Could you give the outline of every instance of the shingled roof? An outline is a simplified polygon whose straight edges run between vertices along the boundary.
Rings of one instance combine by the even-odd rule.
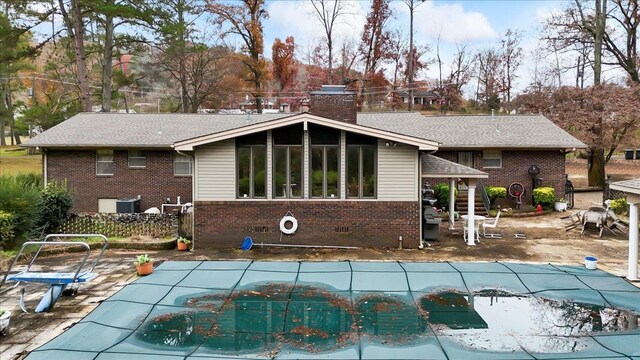
[[[226,115],[196,114],[128,114],[106,113],[81,113],[48,130],[25,143],[24,146],[55,147],[98,147],[129,148],[134,147],[157,148],[167,148],[179,141],[241,128],[248,125],[280,119],[298,114]],[[524,148],[528,149],[543,148],[583,148],[587,146],[542,116],[444,116],[430,117],[411,112],[395,112],[391,113],[358,113],[357,124],[362,126],[440,143],[440,148]]]
[[[168,148],[178,141],[242,127],[253,124],[291,116],[291,114],[231,115],[192,114],[130,114],[108,113],[81,113],[63,122],[35,137],[24,144],[26,146],[53,147],[109,147],[120,148],[125,147]]]
[[[488,178],[488,174],[479,170],[446,160],[431,154],[426,154],[421,157],[422,167],[422,177],[440,178],[444,177],[449,178]]]
[[[503,115],[499,116],[481,115],[422,116],[417,113],[397,112],[399,113],[358,113],[358,124],[429,139],[439,142],[441,149],[452,148],[458,149],[465,148],[565,148],[586,148],[584,144],[541,115]]]
[[[640,179],[633,179],[631,180],[620,181],[612,183],[611,184],[611,188],[615,190],[625,191],[626,192],[634,194],[640,194]]]

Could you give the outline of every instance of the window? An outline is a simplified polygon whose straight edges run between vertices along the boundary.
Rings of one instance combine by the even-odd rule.
[[[174,156],[174,175],[179,176],[192,176],[192,160],[191,156],[176,153]]]
[[[237,197],[242,198],[266,198],[266,145],[253,145],[251,146],[238,146],[237,151]]]
[[[114,175],[115,169],[113,158],[113,150],[96,150],[96,175]]]
[[[484,150],[483,157],[483,167],[486,168],[501,168],[502,166],[502,154],[500,150]]]
[[[339,148],[340,140],[340,131],[335,129],[330,128],[313,124],[309,124],[310,152],[310,181],[311,197],[316,198],[340,198],[340,173],[339,168],[340,160],[340,152]]]
[[[274,193],[276,198],[301,198],[303,189],[302,184],[303,154],[303,150],[302,146],[274,146]]]
[[[350,198],[375,198],[376,190],[375,147],[368,145],[347,145],[347,196]]]
[[[339,198],[339,148],[336,146],[311,146],[311,195],[315,198]]]
[[[273,138],[273,192],[275,198],[302,198],[303,194],[303,128],[302,124],[297,124],[272,130]]]
[[[145,154],[143,151],[135,150],[129,150],[128,153],[128,165],[129,167],[138,168],[142,168],[146,167],[146,159]]]

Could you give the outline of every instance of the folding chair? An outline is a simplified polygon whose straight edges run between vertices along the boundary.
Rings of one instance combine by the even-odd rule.
[[[483,237],[488,238],[502,238],[502,234],[496,233],[487,233],[486,230],[488,228],[496,228],[501,214],[501,211],[499,210],[496,216],[493,220],[494,220],[493,223],[489,223],[483,222],[482,225],[483,233]],[[490,219],[485,219],[488,220],[492,220]]]

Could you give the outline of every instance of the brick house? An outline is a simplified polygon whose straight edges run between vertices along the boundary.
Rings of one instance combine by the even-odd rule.
[[[356,113],[355,95],[340,86],[324,86],[322,91],[311,93],[309,113],[296,114],[230,115],[187,114],[80,114],[30,140],[25,146],[38,147],[43,151],[43,170],[45,182],[66,179],[74,194],[74,211],[113,211],[114,199],[139,196],[142,210],[181,198],[194,204],[194,241],[201,247],[237,247],[245,236],[252,236],[255,241],[309,244],[396,247],[401,235],[407,248],[421,244],[421,183],[423,178],[463,179],[469,187],[469,208],[473,206],[473,190],[477,181],[504,183],[511,181],[511,175],[520,176],[520,167],[532,159],[540,164],[541,171],[553,185],[564,175],[564,150],[585,146],[543,117],[531,117],[542,134],[538,136],[522,131],[509,140],[519,146],[483,148],[476,144],[460,144],[459,150],[443,135],[442,124],[448,118],[426,118],[417,113]],[[483,121],[471,119],[481,131],[477,134],[488,145],[494,119],[485,116]],[[288,214],[293,215],[300,226],[292,236],[282,236],[281,219]],[[459,151],[473,151],[473,163],[463,163],[456,157]],[[544,140],[539,147],[531,147],[531,142]]]

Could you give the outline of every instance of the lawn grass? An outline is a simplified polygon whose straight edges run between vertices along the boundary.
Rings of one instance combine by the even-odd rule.
[[[31,173],[42,174],[42,158],[41,154],[29,155],[25,149],[15,146],[2,146],[0,149],[0,176],[5,175],[16,175],[22,173]]]

